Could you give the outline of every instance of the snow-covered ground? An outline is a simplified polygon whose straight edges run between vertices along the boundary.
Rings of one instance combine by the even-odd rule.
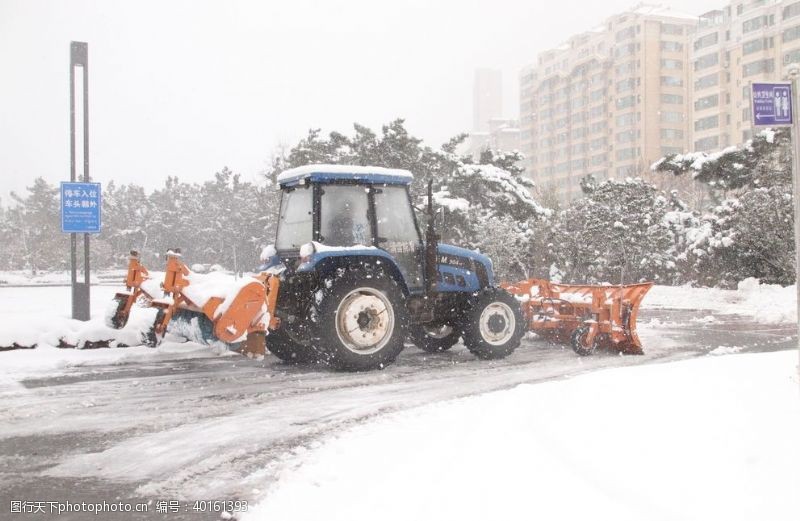
[[[642,309],[665,309],[702,310],[720,314],[731,314],[752,317],[757,323],[791,323],[796,321],[796,305],[797,301],[796,286],[783,287],[778,285],[760,284],[757,279],[749,278],[740,282],[736,291],[711,288],[694,288],[683,286],[654,286],[646,296],[642,305]]]
[[[519,386],[514,389],[432,405],[389,415],[350,429],[297,455],[286,463],[272,491],[243,519],[410,520],[562,519],[625,520],[800,520],[800,394],[796,350],[771,353],[705,358],[673,363],[608,370],[557,382]]]
[[[484,483],[497,488],[485,497],[493,504],[502,489],[509,490],[511,506],[523,496],[533,505],[511,517],[527,516],[539,502],[548,506],[556,501],[538,497],[549,479],[536,468],[555,471],[553,480],[569,490],[570,465],[590,482],[596,483],[594,453],[604,465],[619,455],[621,473],[632,478],[602,486],[637,494],[643,480],[635,462],[649,461],[672,473],[670,453],[683,457],[687,435],[700,444],[739,439],[738,416],[765,422],[766,407],[750,414],[750,401],[734,407],[740,389],[730,394],[714,375],[728,370],[713,361],[748,360],[750,355],[712,356],[794,348],[793,290],[760,286],[736,291],[656,287],[643,303],[639,331],[644,344],[645,356],[619,356],[601,353],[582,359],[569,349],[529,335],[513,356],[494,362],[478,361],[461,345],[435,356],[409,346],[387,370],[364,373],[337,373],[320,367],[287,365],[270,356],[257,360],[169,337],[159,348],[59,349],[43,343],[36,348],[0,352],[0,463],[5,467],[0,496],[34,499],[67,489],[71,500],[107,500],[109,493],[132,500],[234,498],[255,502],[268,494],[262,507],[278,518],[290,512],[286,500],[295,488],[309,486],[307,470],[326,460],[338,442],[351,454],[359,452],[342,430],[357,425],[378,429],[373,440],[364,442],[365,454],[385,448],[373,461],[408,479],[380,513],[390,517],[392,510],[429,509],[435,501],[457,506],[479,498],[474,488]],[[96,327],[117,286],[92,287],[93,323],[75,323],[69,319],[69,287],[0,287],[0,336],[34,335],[39,339]],[[601,370],[699,357],[704,359],[698,369],[640,378],[641,386],[621,371],[628,395],[586,373]],[[512,486],[494,475],[455,490],[465,479],[452,477],[453,484],[432,482],[471,465],[491,471],[493,462],[509,462],[514,445],[540,452],[517,459],[528,465]],[[361,466],[365,459],[356,453],[353,466],[314,472],[316,482],[333,491],[345,487],[332,473],[371,493],[382,483],[392,486],[391,475]],[[628,436],[615,418],[629,415],[647,427],[655,425],[650,405],[675,422],[656,435],[633,439],[625,451],[613,445],[615,432]],[[696,392],[700,383],[707,384],[711,413],[729,417],[712,428],[711,421],[687,411],[686,422],[670,407]],[[465,430],[460,416],[472,401],[441,402],[536,383],[483,398],[493,405]],[[772,324],[756,323],[757,300],[783,309]],[[422,432],[406,432],[406,423],[437,412],[453,422],[414,423]],[[702,486],[714,493],[730,482],[729,466]],[[505,424],[509,432],[488,432],[492,422],[505,421],[503,415],[520,416],[516,408],[533,411]],[[540,398],[523,403],[539,384],[557,380]],[[615,497],[597,500],[597,490],[586,496],[604,508],[616,508]],[[336,500],[326,518],[357,507]],[[307,519],[310,505],[298,504],[290,519]],[[575,460],[557,460],[585,443]],[[578,415],[584,404],[595,404],[595,414]],[[537,418],[551,426],[528,433]],[[500,519],[507,507],[482,511]],[[660,487],[666,478],[648,474],[647,480]],[[578,423],[584,432],[563,432]],[[386,432],[395,424],[403,436]],[[680,475],[674,481],[697,481]],[[170,519],[195,519],[189,514]]]

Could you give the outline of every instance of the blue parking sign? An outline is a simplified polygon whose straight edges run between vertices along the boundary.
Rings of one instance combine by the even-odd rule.
[[[751,101],[753,122],[755,126],[767,126],[772,127],[792,125],[793,111],[793,100],[791,84],[781,83],[753,83],[751,91]]]
[[[87,183],[61,182],[61,228],[63,233],[99,233],[101,229],[101,183]]]

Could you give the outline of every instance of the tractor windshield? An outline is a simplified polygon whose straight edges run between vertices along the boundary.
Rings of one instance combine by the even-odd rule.
[[[281,201],[276,244],[276,250],[297,250],[304,244],[312,241],[313,219],[313,190],[307,186],[283,192]]]

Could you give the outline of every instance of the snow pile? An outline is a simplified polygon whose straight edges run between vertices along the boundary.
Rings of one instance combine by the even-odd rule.
[[[395,169],[373,166],[341,165],[342,164],[311,164],[287,170],[277,176],[277,183],[284,184],[296,180],[304,178],[313,174],[325,174],[331,177],[340,177],[349,179],[355,176],[361,179],[367,179],[374,176],[391,176],[409,180],[413,179],[413,175],[410,171],[402,169]]]
[[[568,380],[532,385],[393,414],[353,428],[317,447],[297,449],[266,498],[242,517],[246,520],[324,519],[330,521],[435,519],[442,520],[530,519],[655,520],[791,520],[800,519],[797,491],[800,487],[800,403],[798,399],[797,355],[795,351],[762,354],[707,357],[684,362],[610,370]]]
[[[737,290],[728,290],[713,288],[700,288],[661,286],[654,286],[644,299],[642,305],[642,309],[674,309],[695,310],[699,308],[721,314],[732,314],[749,316],[758,323],[771,324],[795,322],[797,303],[795,285],[785,287],[769,284],[760,284],[757,278],[749,278],[739,282]]]
[[[247,285],[256,281],[250,276],[238,278],[220,271],[212,271],[206,274],[191,272],[186,277],[190,284],[183,289],[183,294],[190,299],[192,303],[201,308],[213,297],[221,298],[222,302],[216,310],[215,315],[219,316],[226,311],[240,291]]]

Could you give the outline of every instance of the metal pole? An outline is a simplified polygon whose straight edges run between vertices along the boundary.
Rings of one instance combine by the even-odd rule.
[[[76,161],[77,150],[76,146],[75,95],[75,67],[82,66],[83,90],[82,94],[83,106],[83,126],[82,130],[83,150],[83,182],[89,182],[88,110],[88,45],[84,42],[74,42],[70,44],[70,182],[77,182]],[[84,279],[82,283],[78,283],[77,270],[78,261],[77,248],[77,233],[70,233],[71,255],[70,253],[71,269],[72,308],[72,318],[85,321],[90,319],[90,277],[89,254],[89,235],[84,233],[84,257],[83,261]]]
[[[796,107],[798,107],[798,91],[797,70],[791,76],[792,100],[792,126],[791,130],[792,144],[792,166],[793,188],[794,222],[794,235],[796,259],[795,265],[796,271],[795,283],[797,292],[798,318],[798,356],[800,359],[800,279],[800,245],[800,121]],[[797,370],[800,374],[800,365]]]
[[[84,44],[86,47],[84,56],[83,71],[83,149],[84,171],[83,182],[90,182],[89,163],[89,117],[88,106],[89,102],[88,87],[88,45]],[[86,299],[86,307],[88,312],[90,305],[90,233],[84,234],[84,282],[87,288]]]

